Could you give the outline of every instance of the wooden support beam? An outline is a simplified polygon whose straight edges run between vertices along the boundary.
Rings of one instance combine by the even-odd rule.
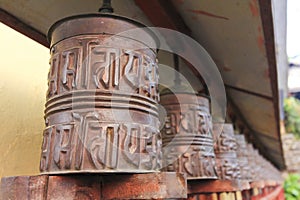
[[[106,199],[150,199],[187,198],[187,185],[185,176],[182,174],[170,172],[162,172],[160,173],[136,174],[121,174],[115,175],[107,174],[102,176],[95,174],[86,174],[55,176],[42,175],[36,176],[23,176],[2,178],[0,190],[0,199],[21,199],[25,200],[38,199],[48,200],[61,199],[91,199],[95,200]]]

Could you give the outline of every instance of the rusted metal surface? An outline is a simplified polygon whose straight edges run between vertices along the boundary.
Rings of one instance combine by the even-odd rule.
[[[161,140],[158,128],[159,124],[157,105],[159,99],[157,66],[156,59],[156,52],[147,45],[156,46],[155,35],[147,29],[140,32],[145,40],[139,41],[135,38],[115,35],[134,28],[145,27],[141,24],[124,17],[105,14],[94,14],[71,17],[61,20],[52,26],[49,32],[49,40],[51,40],[51,55],[46,108],[45,113],[46,128],[44,132],[40,169],[42,173],[107,172],[130,172],[135,173],[157,171],[161,166]]]
[[[167,115],[165,125],[161,131],[163,140],[163,160],[164,170],[182,172],[187,174],[188,179],[213,179],[217,178],[215,167],[215,156],[213,148],[212,123],[209,107],[209,100],[205,97],[198,96],[191,94],[165,94],[161,96],[161,105],[166,109]]]
[[[237,144],[236,140],[234,136],[234,130],[232,124],[215,123],[214,125],[213,123],[213,133],[216,143],[214,146],[214,150],[216,155],[216,164],[218,176],[220,179],[231,180],[236,179],[240,179],[241,177],[241,172],[238,160],[236,150],[237,152]]]
[[[64,199],[92,200],[109,199],[155,199],[178,198],[187,198],[187,188],[185,176],[183,174],[167,172],[169,173],[130,174],[106,175],[105,176],[93,175],[78,175],[50,176],[46,175],[36,176],[26,176],[2,178],[1,182],[0,199],[28,200],[37,199],[45,200]]]

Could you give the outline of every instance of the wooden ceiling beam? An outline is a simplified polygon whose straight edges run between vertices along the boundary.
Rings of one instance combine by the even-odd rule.
[[[136,5],[141,9],[151,22],[154,26],[171,29],[179,31],[190,36],[191,32],[190,30],[174,6],[171,2],[170,0],[135,0]]]
[[[46,35],[45,35],[39,31],[28,25],[16,17],[12,15],[6,11],[2,9],[0,9],[0,22],[1,22],[6,25],[17,31],[26,36],[30,38],[44,46],[48,48],[49,48],[49,44],[46,38]]]

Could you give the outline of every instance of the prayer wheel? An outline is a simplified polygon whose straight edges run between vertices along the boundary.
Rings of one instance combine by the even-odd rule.
[[[207,97],[186,93],[182,93],[162,92],[161,99],[161,104],[166,111],[167,115],[165,125],[161,131],[163,144],[163,165],[165,171],[173,171],[185,173],[188,179],[216,179],[217,177],[215,166],[215,156],[213,148],[212,121],[210,113],[209,100]]]
[[[237,143],[237,155],[240,168],[241,174],[241,179],[250,181],[252,180],[251,167],[249,166],[248,155],[247,143],[244,135],[242,135],[238,134],[240,135],[235,135],[235,136]]]
[[[253,145],[248,143],[247,146],[247,156],[248,162],[250,169],[249,174],[250,172],[251,180],[252,181],[258,181],[259,179],[260,164],[257,163],[255,154],[259,153],[253,148]]]
[[[159,123],[157,103],[159,99],[158,84],[158,68],[155,48],[158,44],[156,36],[142,24],[133,20],[118,15],[96,13],[65,18],[55,23],[49,30],[48,38],[51,43],[51,56],[45,117],[46,127],[44,131],[40,167],[40,171],[45,174],[93,172],[129,172],[136,173],[158,171],[161,166],[161,137],[159,131]],[[123,33],[136,28],[141,28],[138,35],[142,35],[143,41],[131,34]]]
[[[261,155],[259,153],[257,149],[253,149],[252,152],[253,152],[252,156],[254,157],[254,161],[255,165],[254,172],[255,175],[254,180],[266,180],[266,176],[267,177],[269,172],[267,170],[264,174],[262,159],[261,161]],[[252,148],[253,148],[252,144],[251,147]]]
[[[236,140],[234,136],[234,130],[232,124],[228,124],[217,123],[213,124],[213,131],[216,143],[214,147],[215,152],[216,156],[216,164],[218,176],[220,179],[227,180],[236,180],[241,178],[240,170],[240,166],[239,165],[236,150],[237,152],[237,144]]]

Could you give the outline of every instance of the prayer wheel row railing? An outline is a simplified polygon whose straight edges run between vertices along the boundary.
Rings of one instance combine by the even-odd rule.
[[[46,127],[44,131],[40,166],[41,176],[7,178],[2,180],[1,191],[1,199],[18,199],[22,192],[28,196],[24,199],[58,199],[65,195],[66,199],[178,199],[248,199],[271,191],[280,184],[280,173],[248,143],[242,135],[235,135],[232,124],[212,123],[209,98],[203,95],[180,92],[165,91],[160,96],[158,88],[158,68],[155,48],[158,44],[155,34],[140,23],[127,18],[115,15],[100,13],[66,18],[54,24],[48,33],[51,44],[51,55],[45,118]],[[123,32],[141,27],[145,40],[141,41],[129,35],[118,35]],[[161,132],[159,128],[159,117],[158,106],[159,99],[167,114],[166,121]]]

